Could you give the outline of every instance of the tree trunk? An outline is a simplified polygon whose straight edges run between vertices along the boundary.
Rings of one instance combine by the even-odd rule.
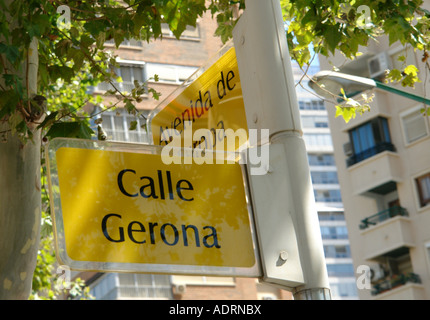
[[[40,136],[34,138],[34,143],[30,142],[25,145],[16,137],[9,136],[7,143],[0,143],[0,275],[0,299],[27,299],[31,291],[33,274],[36,264],[40,233],[41,211],[40,170]]]
[[[23,144],[17,136],[10,133],[6,134],[6,141],[0,141],[0,300],[9,299],[28,299],[31,292],[32,279],[37,260],[37,256],[40,234],[41,210],[40,161],[41,133],[35,129],[35,124],[33,140]],[[29,95],[36,93],[38,60],[37,46],[38,42],[35,38],[31,43],[28,58],[23,68],[28,76],[25,80]],[[0,123],[0,132],[9,130],[8,122],[3,119]]]

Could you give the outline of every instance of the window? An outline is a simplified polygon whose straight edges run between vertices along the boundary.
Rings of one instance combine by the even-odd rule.
[[[427,258],[430,265],[430,242],[428,242],[425,244],[425,248],[427,253]]]
[[[199,29],[198,25],[195,27],[188,25],[181,35],[179,39],[199,39],[200,37]],[[161,25],[162,35],[165,37],[175,37],[173,33],[170,29],[168,24],[166,23],[162,23]]]
[[[137,64],[126,63],[120,64],[120,68],[115,68],[115,74],[122,79],[122,82],[118,82],[114,80],[113,83],[118,90],[122,91],[131,92],[132,89],[135,88],[134,81],[138,81],[140,84],[146,81],[145,70],[145,63],[135,63]],[[102,82],[97,85],[97,90],[103,91],[110,90],[114,89],[110,83],[106,82]]]
[[[308,154],[309,165],[312,166],[335,166],[335,163],[334,156],[330,154]]]
[[[356,154],[363,152],[372,148],[379,143],[390,142],[390,137],[388,129],[388,124],[386,118],[377,118],[350,131],[350,135],[352,139],[354,150]]]
[[[146,67],[148,78],[153,78],[155,74],[158,76],[160,82],[166,82],[178,84],[183,82],[189,78],[198,68],[196,67],[184,66],[164,64],[148,63]]]
[[[147,298],[168,299],[172,299],[171,284],[169,275],[134,274],[124,273],[109,273],[102,277],[93,285],[91,287],[90,293],[98,300],[109,300],[125,298]]]
[[[355,282],[345,283],[341,282],[343,283],[330,283],[330,287],[331,289],[332,295],[334,298],[339,297],[357,297],[358,293],[357,292],[357,286]]]
[[[374,119],[349,131],[350,140],[352,143],[354,153],[347,161],[347,166],[357,163],[373,156],[379,153],[387,150],[391,151],[395,151],[391,141],[387,119],[380,117]]]
[[[143,47],[143,45],[142,41],[133,39],[127,40],[129,39],[125,39],[120,45],[120,46],[131,47]],[[112,39],[105,42],[105,44],[107,44],[114,45],[115,43],[114,39]]]
[[[306,128],[328,128],[328,121],[327,116],[313,116],[303,115],[301,116],[303,127]]]
[[[329,276],[340,276],[338,277],[347,276],[354,276],[354,269],[352,264],[327,264],[328,277]]]
[[[119,283],[118,290],[118,297],[121,298],[162,298],[167,299],[172,298],[170,279],[168,275],[163,275],[159,274],[155,275],[149,274],[137,274],[119,273],[118,276]]]
[[[428,135],[428,129],[426,119],[420,111],[420,107],[416,107],[409,111],[405,114],[401,115],[401,119],[406,145]]]
[[[324,245],[324,253],[326,258],[347,258],[351,257],[351,254],[349,245]]]
[[[321,100],[312,100],[310,101],[299,101],[299,109],[304,110],[325,110],[324,102]]]
[[[424,207],[430,203],[430,173],[421,176],[415,179],[419,200],[420,207]]]
[[[176,284],[194,285],[217,286],[235,286],[235,283],[234,278],[230,277],[226,277],[204,276],[190,276],[174,275],[172,279],[172,282]]]
[[[320,221],[344,221],[345,219],[343,212],[318,212],[318,216]]]
[[[340,190],[314,190],[314,193],[316,202],[342,202]]]
[[[148,137],[146,131],[141,126],[147,122],[142,118],[136,117],[127,113],[124,109],[119,109],[114,112],[103,112],[101,115],[102,120],[103,120],[101,125],[107,136],[107,140],[129,142],[137,142],[144,143],[148,141]],[[132,121],[137,121],[137,125],[136,130],[129,130]]]
[[[101,300],[110,300],[115,299],[117,298],[116,293],[116,274],[114,273],[105,274],[102,278],[98,279],[96,283],[91,285],[90,290],[90,294],[96,298],[94,299]]]
[[[319,184],[338,184],[338,181],[337,172],[329,172],[331,171],[326,172],[326,171],[321,172],[311,171],[311,173],[312,183]]]
[[[341,258],[343,258],[350,257],[349,246],[336,246],[334,247],[335,251],[335,256]]]
[[[321,226],[321,234],[323,239],[347,239],[348,237],[347,228],[344,226],[331,227],[327,226]]]
[[[330,134],[320,134],[322,133],[314,134],[308,134],[306,132],[303,136],[306,145],[311,146],[332,146],[332,142]]]

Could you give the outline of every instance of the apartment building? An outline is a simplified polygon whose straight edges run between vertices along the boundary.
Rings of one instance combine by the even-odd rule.
[[[430,293],[430,199],[430,142],[429,117],[422,115],[420,111],[423,105],[400,95],[377,89],[373,89],[374,98],[369,111],[346,124],[341,117],[335,119],[335,109],[332,104],[327,103],[328,118],[333,140],[334,151],[352,254],[355,269],[359,268],[363,271],[370,267],[371,284],[364,277],[360,277],[361,285],[358,291],[360,299],[382,300],[387,299],[430,299]],[[422,54],[399,44],[388,45],[388,39],[382,39],[378,43],[372,42],[368,47],[360,49],[364,54],[352,62],[346,61],[339,53],[328,59],[320,56],[320,65],[322,70],[331,70],[333,65],[339,67],[340,72],[370,78],[383,80],[385,69],[392,67],[402,68],[403,64],[398,58],[403,55],[406,63],[418,65],[422,82],[417,84],[415,89],[404,88],[396,84],[389,85],[422,96],[429,92],[429,86],[424,65],[421,61]]]

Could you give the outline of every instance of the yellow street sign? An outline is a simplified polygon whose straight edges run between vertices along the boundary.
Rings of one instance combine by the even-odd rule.
[[[232,47],[214,63],[209,63],[208,68],[203,67],[204,72],[188,85],[181,86],[162,102],[150,116],[149,121],[154,145],[167,145],[176,134],[182,138],[181,146],[185,148],[195,148],[201,143],[200,147],[204,149],[216,149],[221,143],[224,147],[219,148],[224,151],[235,151],[248,140],[248,132],[240,79],[234,46]],[[233,131],[238,139],[234,145],[235,150],[229,150],[228,145],[224,143],[226,130]],[[195,131],[205,128],[209,134],[200,133]],[[190,140],[185,135],[186,131],[190,131]]]
[[[256,268],[256,260],[247,201],[241,166],[237,164],[204,164],[200,165],[164,164],[159,153],[160,146],[139,146],[139,151],[130,144],[89,142],[83,147],[74,139],[54,139],[49,146],[50,189],[53,193],[53,202],[56,237],[60,259],[71,268],[105,270],[110,268],[143,271],[163,272],[161,265],[177,265],[179,269],[166,268],[165,273],[188,273],[179,266],[221,267],[234,268]],[[197,268],[196,273],[206,273]],[[151,263],[154,267],[144,268]]]

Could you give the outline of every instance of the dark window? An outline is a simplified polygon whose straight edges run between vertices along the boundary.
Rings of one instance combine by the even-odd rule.
[[[328,258],[347,258],[351,257],[350,249],[348,245],[324,245],[324,249],[325,257]]]
[[[330,154],[308,154],[309,164],[309,165],[314,166],[335,166],[335,163],[334,156]]]
[[[325,110],[325,106],[323,101],[319,100],[314,100],[310,101],[300,101],[298,102],[299,106],[299,109],[304,110]]]
[[[314,190],[315,201],[318,202],[342,202],[340,190],[334,189],[336,190]]]
[[[428,173],[424,175],[419,177],[415,179],[417,186],[418,193],[420,204],[420,206],[423,207],[429,204],[430,202],[430,173]]]
[[[396,151],[391,141],[387,119],[380,117],[378,117],[370,121],[349,131],[350,139],[353,147],[354,153],[347,161],[347,165],[349,166],[364,160],[384,151]]]

